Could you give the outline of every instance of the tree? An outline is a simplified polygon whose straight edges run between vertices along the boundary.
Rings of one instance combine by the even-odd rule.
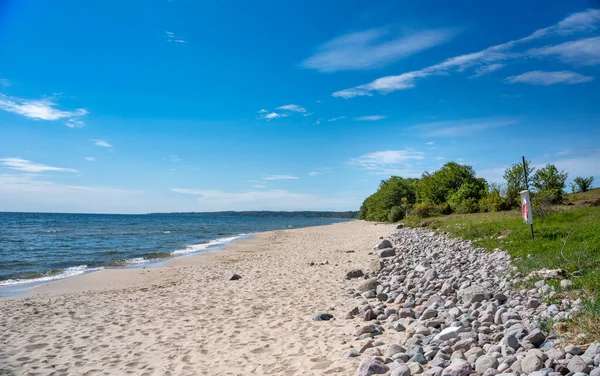
[[[517,207],[519,192],[527,189],[525,182],[525,177],[522,163],[517,163],[506,169],[504,175],[507,185],[506,196],[506,203],[508,207],[512,208]],[[525,161],[527,181],[531,181],[532,174],[535,172],[535,168],[530,166],[531,162],[529,161]]]
[[[555,165],[551,164],[549,164],[535,172],[533,178],[533,186],[540,192],[550,195],[550,203],[557,204],[562,202],[563,192],[568,175],[569,174],[562,171],[559,172]]]
[[[594,180],[594,176],[592,176],[588,178],[578,177],[574,178],[574,180],[572,184],[571,182],[571,186],[573,193],[580,192],[585,192],[592,188],[592,184]]]
[[[405,179],[397,176],[393,176],[388,179],[382,180],[378,190],[364,201],[359,212],[359,218],[375,221],[389,221],[391,217],[397,218],[400,212],[406,212],[409,206],[413,205],[416,201],[416,191],[415,186],[417,179]],[[395,211],[394,215],[390,216],[393,207],[399,207]]]
[[[464,165],[454,162],[449,162],[433,173],[424,172],[418,186],[418,201],[440,205],[449,202],[451,206],[456,207],[465,200],[472,199],[476,201],[485,195],[487,188],[487,183],[484,179],[476,177],[472,166]]]

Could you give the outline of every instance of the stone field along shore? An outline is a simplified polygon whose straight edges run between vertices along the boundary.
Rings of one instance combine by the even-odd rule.
[[[434,376],[503,375],[562,376],[600,376],[600,342],[580,347],[544,333],[539,327],[545,318],[559,319],[570,317],[579,307],[580,302],[564,299],[558,304],[546,304],[546,298],[555,294],[552,287],[540,279],[532,289],[519,289],[514,285],[524,279],[510,263],[510,257],[503,251],[490,252],[471,246],[470,242],[452,238],[426,230],[400,227],[387,239],[381,240],[374,248],[379,259],[372,261],[367,270],[357,269],[349,271],[346,276],[353,287],[347,294],[356,300],[355,307],[346,313],[345,320],[355,320],[356,332],[341,355],[345,358],[359,357],[360,361],[355,376],[363,376],[379,374],[397,376],[423,375]],[[571,282],[563,279],[560,284],[568,286]]]

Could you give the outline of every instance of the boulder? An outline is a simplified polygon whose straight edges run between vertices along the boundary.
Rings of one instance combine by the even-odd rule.
[[[392,248],[393,246],[391,242],[389,240],[385,239],[384,239],[375,246],[374,249],[377,250],[388,248]]]
[[[589,373],[591,369],[590,368],[588,364],[579,356],[578,355],[574,355],[569,361],[567,365],[568,370],[572,372],[578,372]]]
[[[370,279],[361,283],[356,287],[356,291],[360,293],[371,290],[375,290],[376,289],[379,282],[375,279]]]
[[[444,369],[442,373],[443,376],[468,376],[473,372],[472,368],[470,364],[464,361],[456,361],[449,366]]]
[[[483,355],[478,358],[475,363],[475,371],[478,373],[483,373],[489,369],[495,369],[499,366],[497,359],[493,357],[487,355]]]
[[[389,369],[385,364],[378,360],[372,357],[365,357],[360,363],[356,371],[355,376],[369,376],[379,374],[385,374]]]
[[[538,356],[534,355],[530,355],[528,354],[521,362],[521,368],[523,372],[528,372],[528,373],[540,370],[544,367],[544,363],[543,362]]]
[[[378,254],[379,258],[383,258],[392,257],[396,255],[395,249],[393,248],[387,248],[383,249],[380,249],[378,250]]]
[[[489,300],[491,298],[491,294],[484,286],[472,286],[462,289],[458,292],[458,296],[462,299],[464,303],[470,304],[472,303],[481,302],[485,300]]]

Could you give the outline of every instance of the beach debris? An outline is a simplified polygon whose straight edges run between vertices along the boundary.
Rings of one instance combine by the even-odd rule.
[[[517,272],[507,253],[499,249],[492,252],[473,246],[471,242],[449,237],[426,229],[414,229],[403,227],[375,247],[380,257],[377,262],[371,261],[365,279],[348,290],[348,295],[356,300],[356,307],[344,316],[349,320],[356,320],[353,348],[360,348],[361,360],[355,375],[371,375],[380,374],[408,376],[420,374],[426,376],[559,376],[569,374],[575,376],[600,376],[600,343],[597,338],[585,339],[586,346],[578,346],[559,339],[545,326],[548,321],[568,320],[581,309],[581,299],[564,297],[548,301],[547,297],[556,297],[560,290],[571,287],[562,269],[537,271],[526,277]],[[525,289],[520,285],[525,279],[539,279],[531,289]],[[548,279],[560,279],[564,282],[560,288],[556,284],[544,282]]]
[[[230,281],[234,280],[238,280],[242,278],[241,276],[237,274],[234,274],[230,276],[229,279]]]
[[[334,318],[335,317],[331,314],[327,313],[322,313],[317,315],[311,320],[316,321],[328,321]]]
[[[351,279],[358,278],[364,276],[364,272],[360,269],[354,269],[352,270],[347,272],[345,276],[346,279]]]

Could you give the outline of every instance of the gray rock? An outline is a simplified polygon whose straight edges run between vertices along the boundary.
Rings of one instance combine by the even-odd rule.
[[[483,374],[483,376],[494,376],[500,373],[501,372],[494,368],[488,368]]]
[[[506,312],[501,315],[501,320],[503,324],[505,324],[509,321],[512,320],[521,320],[521,316],[518,313],[510,311],[508,312]]]
[[[523,372],[532,372],[537,371],[543,368],[544,364],[543,362],[538,356],[534,355],[530,355],[528,354],[521,362],[521,368]]]
[[[385,239],[380,242],[374,247],[375,250],[379,250],[387,248],[392,248],[393,246],[393,245],[389,240]]]
[[[584,353],[584,355],[594,358],[593,357],[600,354],[600,343],[596,343],[598,344],[594,344],[590,345]]]
[[[565,347],[565,351],[570,354],[575,355],[580,355],[584,354],[584,350],[579,347],[579,346],[571,344],[570,344]]]
[[[540,371],[535,371],[530,373],[529,376],[546,376],[551,372],[548,370],[538,370]]]
[[[451,339],[458,338],[459,334],[465,331],[466,330],[462,327],[448,327],[436,335],[434,336],[434,340],[445,341],[447,341]]]
[[[228,280],[232,281],[233,280],[238,280],[242,278],[241,276],[237,274],[234,274],[230,276]]]
[[[360,352],[356,349],[353,348],[345,350],[342,354],[342,358],[349,358],[356,357],[360,356]]]
[[[395,344],[391,344],[387,349],[386,353],[386,357],[391,358],[396,354],[400,353],[404,353],[406,351],[402,346]]]
[[[600,376],[600,367],[596,368],[594,370],[590,371],[589,376]]]
[[[513,335],[509,335],[505,337],[504,337],[502,342],[513,349],[516,350],[520,347],[519,342],[517,338]]]
[[[441,376],[444,369],[444,368],[437,366],[432,366],[432,367],[424,372],[423,375],[430,376]]]
[[[478,373],[483,373],[487,370],[491,368],[495,369],[499,366],[497,359],[493,357],[486,355],[485,355],[478,357],[475,363],[475,371]]]
[[[396,255],[395,249],[393,248],[384,248],[386,249],[382,249],[378,250],[378,254],[379,258],[385,258],[392,257]]]
[[[422,320],[426,320],[432,318],[437,317],[438,313],[438,311],[434,309],[428,308],[430,309],[426,309],[422,314],[419,319]]]
[[[402,365],[398,367],[389,375],[392,376],[411,376],[411,372],[409,368],[405,365]]]
[[[354,269],[348,272],[347,271],[345,278],[347,279],[351,279],[358,278],[364,276],[364,272],[360,269]]]
[[[356,291],[360,293],[362,293],[371,290],[375,290],[377,287],[379,283],[376,279],[370,279],[361,283],[356,287]]]
[[[538,329],[533,329],[528,335],[523,338],[523,340],[532,344],[536,347],[537,347],[541,346],[544,342],[546,338],[542,331]]]
[[[466,288],[462,289],[458,292],[458,296],[466,303],[469,304],[477,302],[481,302],[487,300],[491,298],[491,294],[485,287],[481,286],[471,286]]]
[[[470,364],[464,361],[456,361],[451,364],[442,371],[442,376],[469,376],[472,372],[472,368]]]
[[[565,280],[561,280],[560,283],[561,288],[565,289],[569,289],[573,284],[573,282],[567,279],[563,279]]]
[[[423,368],[420,363],[416,362],[408,362],[407,365],[413,375],[422,373],[423,372]]]
[[[355,334],[358,337],[366,333],[372,333],[376,331],[377,331],[378,327],[375,325],[366,325],[357,329],[357,330]]]
[[[568,370],[572,372],[578,372],[589,373],[591,369],[590,368],[587,362],[584,361],[580,356],[576,355],[574,355],[569,361],[567,365]],[[569,351],[566,352],[569,353]]]
[[[423,364],[427,363],[427,361],[422,353],[416,353],[409,359],[407,363],[414,362],[418,363]]]
[[[372,357],[365,357],[360,363],[356,371],[355,376],[369,376],[377,374],[385,374],[389,369],[385,364],[376,359]]]

